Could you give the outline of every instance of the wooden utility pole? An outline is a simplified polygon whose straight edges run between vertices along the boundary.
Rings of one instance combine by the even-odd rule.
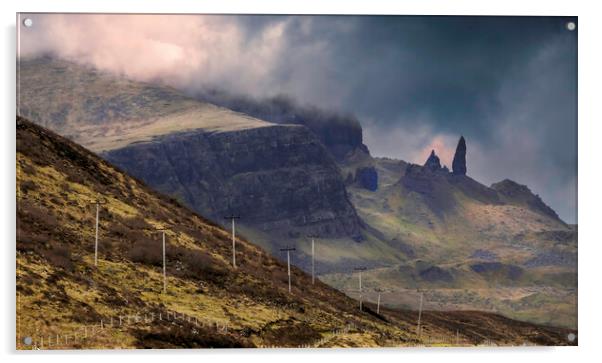
[[[291,279],[290,260],[290,252],[297,250],[294,248],[283,248],[279,250],[282,251],[286,251],[287,253],[287,262],[288,280],[288,290],[290,294],[291,292]]]
[[[421,318],[423,303],[423,297],[424,293],[422,292],[420,292],[420,298],[419,313],[418,318],[417,331],[418,337],[420,340],[421,334],[421,329],[422,331],[421,322]]]
[[[366,271],[366,267],[362,266],[363,267],[357,267],[353,270],[359,272],[359,306],[361,312],[363,309],[363,305],[362,286],[362,271]]]
[[[97,266],[98,256],[98,249],[99,227],[99,215],[100,205],[105,204],[107,203],[105,199],[98,199],[95,201],[90,203],[96,205],[95,232],[95,248],[94,261],[94,265]]]
[[[167,286],[166,271],[166,230],[170,229],[166,226],[162,226],[164,227],[159,227],[155,228],[155,231],[160,231],[162,235],[162,251],[163,271],[163,292],[165,295]]]
[[[380,302],[381,294],[379,290],[378,294],[377,303],[377,314],[380,314]]]
[[[235,269],[236,267],[236,255],[235,228],[235,221],[236,219],[240,219],[240,216],[232,214],[223,218],[226,219],[230,219],[231,221],[232,235],[232,264]]]
[[[315,283],[315,238],[319,238],[318,237],[317,235],[311,235],[309,236],[311,239],[311,265],[312,281],[312,285],[316,284]]]

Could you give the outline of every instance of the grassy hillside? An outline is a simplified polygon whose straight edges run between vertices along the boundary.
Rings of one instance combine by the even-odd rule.
[[[175,201],[154,192],[77,145],[20,118],[17,122],[17,349],[122,348],[309,346],[397,346],[421,344],[433,345],[514,344],[568,344],[566,337],[571,330],[545,327],[522,323],[491,314],[458,312],[442,316],[434,312],[423,313],[424,328],[419,337],[416,333],[416,312],[382,309],[380,314],[374,313],[375,306],[368,304],[361,313],[356,301],[318,281],[312,286],[311,278],[297,268],[292,267],[292,293],[288,294],[286,266],[243,238],[237,240],[237,269],[231,266],[231,240],[227,232],[183,207]],[[171,226],[167,233],[167,291],[163,293],[161,245],[156,226]],[[90,203],[98,199],[105,201],[100,211],[98,266],[94,266],[94,205]],[[32,338],[31,345],[24,344],[26,336]]]
[[[365,273],[366,288],[387,290],[385,303],[397,307],[416,307],[418,300],[414,290],[418,288],[428,291],[430,308],[443,310],[472,309],[502,312],[508,316],[540,323],[560,325],[575,328],[577,323],[577,229],[565,224],[525,187],[509,181],[498,184],[497,189],[505,188],[500,200],[494,198],[496,192],[469,179],[448,181],[444,176],[433,174],[421,181],[430,192],[420,192],[407,187],[403,183],[406,164],[401,161],[375,158],[372,162],[379,174],[379,189],[372,192],[353,184],[348,187],[352,202],[361,218],[370,226],[382,233],[382,240],[404,254],[403,258],[389,266],[372,269]],[[323,281],[345,291],[352,289],[355,283],[347,273],[334,273],[323,276]],[[373,292],[370,298],[377,299]]]
[[[135,142],[147,141],[161,135],[201,128],[210,131],[219,131],[261,127],[272,124],[204,102],[193,99],[170,87],[136,81],[66,61],[46,57],[29,59],[20,59],[18,67],[18,114],[73,140],[96,152],[106,151],[122,147]]]
[[[220,218],[232,209],[243,216],[240,221],[241,231],[273,254],[289,244],[300,248],[293,261],[307,271],[310,263],[308,233],[330,237],[320,241],[318,273],[348,270],[358,264],[379,267],[404,261],[404,254],[382,240],[379,231],[363,229],[349,201],[335,161],[330,152],[318,141],[325,137],[332,142],[327,144],[339,151],[341,141],[336,135],[361,143],[361,130],[355,119],[345,136],[335,130],[348,128],[330,116],[320,121],[334,125],[322,125],[329,132],[315,135],[305,127],[294,125],[278,125],[191,98],[168,86],[136,81],[67,61],[48,58],[19,59],[19,114],[103,156],[154,188],[167,194],[203,215],[215,218],[217,223],[227,222]],[[304,111],[304,117],[296,119],[296,123],[308,121],[309,114]],[[358,157],[368,155],[360,149],[356,150]],[[170,143],[169,135],[182,138]],[[313,120],[311,130],[321,129]],[[361,243],[357,242],[359,235],[364,239]]]

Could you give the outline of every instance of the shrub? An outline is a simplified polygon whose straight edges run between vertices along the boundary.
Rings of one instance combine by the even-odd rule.
[[[32,166],[32,165],[24,163],[23,165],[22,163],[21,170],[25,173],[34,176],[37,174],[36,168]]]
[[[34,203],[28,200],[19,200],[19,203],[17,207],[18,216],[18,220],[25,223],[32,222],[41,226],[49,230],[55,230],[58,226],[58,221],[52,212],[47,209],[47,208],[35,205]]]
[[[78,184],[82,184],[82,185],[86,183],[86,179],[81,173],[77,172],[70,172],[72,173],[68,173],[66,180],[70,182]]]
[[[39,188],[37,184],[30,180],[26,180],[21,183],[20,186],[21,189],[24,194],[28,194],[31,191],[35,191],[39,190]]]
[[[62,269],[66,271],[73,271],[74,265],[72,261],[70,248],[65,245],[54,245],[48,249],[44,249],[40,250],[41,254],[45,258],[49,261],[51,265]]]
[[[318,332],[307,323],[303,322],[295,322],[293,321],[284,326],[268,330],[263,334],[263,338],[270,343],[278,346],[293,347],[313,342],[319,340],[322,335]]]
[[[286,295],[281,292],[281,290],[269,285],[247,282],[243,284],[233,284],[228,287],[228,291],[233,294],[242,294],[252,299],[276,306],[292,308],[297,308],[300,306],[293,300],[292,300],[288,294]]]
[[[128,218],[123,221],[124,225],[131,229],[141,230],[145,229],[149,229],[152,227],[144,218],[139,216],[135,216],[135,217]]]
[[[51,238],[48,234],[44,232],[36,232],[25,230],[19,226],[16,233],[17,237],[17,242],[16,244],[17,250],[24,252],[27,251],[35,251],[39,246],[43,246]]]
[[[227,271],[221,264],[221,263],[209,255],[198,250],[189,249],[182,247],[170,246],[167,251],[169,260],[178,260],[184,265],[183,269],[176,271],[177,274],[182,277],[196,279],[200,279],[213,282],[221,285],[223,278],[227,273]]]
[[[162,266],[162,250],[161,243],[157,241],[154,241],[145,236],[141,237],[139,236],[134,242],[131,246],[128,252],[128,256],[131,261],[146,264],[157,266]]]
[[[161,326],[155,327],[150,331],[140,329],[134,332],[138,340],[136,344],[140,348],[173,348],[177,347],[188,348],[237,348],[254,347],[254,345],[246,339],[237,337],[231,334],[218,332],[213,329],[204,327],[197,327],[191,324],[184,324],[184,326]]]

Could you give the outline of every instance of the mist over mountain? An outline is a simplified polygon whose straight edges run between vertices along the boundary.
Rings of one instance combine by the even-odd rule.
[[[216,89],[195,92],[195,97],[208,102],[270,122],[281,124],[298,124],[306,126],[316,134],[322,142],[339,161],[357,148],[368,153],[368,149],[363,143],[362,127],[359,121],[354,115],[340,113],[330,110],[321,109],[314,106],[300,106],[291,96],[283,95],[260,99],[253,98],[249,96],[232,94]]]

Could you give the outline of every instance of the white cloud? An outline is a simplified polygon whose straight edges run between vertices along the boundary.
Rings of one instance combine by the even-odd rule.
[[[276,22],[267,27],[257,36],[249,40],[232,18],[216,16],[174,15],[43,14],[31,16],[36,26],[23,30],[21,36],[21,56],[27,57],[47,53],[76,62],[92,65],[100,69],[117,73],[139,80],[160,80],[177,87],[189,88],[196,83],[222,84],[232,86],[233,79],[238,92],[254,90],[269,74],[280,55],[283,44],[282,40],[286,21]]]

